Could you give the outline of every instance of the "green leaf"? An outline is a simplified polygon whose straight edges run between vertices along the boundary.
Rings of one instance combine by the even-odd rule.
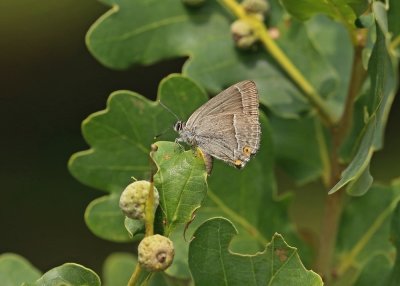
[[[337,285],[351,285],[356,281],[366,281],[368,277],[373,269],[366,267],[373,267],[376,263],[375,259],[382,260],[379,256],[385,256],[386,262],[382,265],[383,270],[387,268],[387,265],[392,263],[392,259],[394,251],[393,245],[390,242],[390,232],[391,218],[396,216],[394,211],[400,199],[400,189],[398,185],[394,185],[389,187],[379,186],[373,186],[368,193],[360,197],[352,197],[346,204],[341,220],[336,249],[336,258],[337,264],[335,268],[337,272]],[[389,271],[385,271],[379,276],[382,282],[384,274]],[[368,283],[363,285],[377,285]]]
[[[124,215],[119,207],[119,197],[117,194],[113,194],[109,196],[104,196],[94,200],[90,203],[86,209],[85,214],[85,221],[89,229],[96,235],[101,238],[106,239],[117,242],[124,242],[132,240],[132,237],[129,235],[124,226]]]
[[[2,286],[20,286],[24,282],[28,282],[28,283],[36,281],[41,275],[40,271],[30,264],[26,259],[19,255],[11,253],[6,253],[1,255],[0,256],[0,280]]]
[[[324,166],[324,157],[327,156],[327,149],[322,128],[315,117],[309,116],[298,119],[284,119],[271,115],[270,119],[272,130],[272,135],[275,146],[279,146],[275,152],[277,163],[286,173],[298,183],[301,184],[312,181],[322,175]]]
[[[374,104],[373,99],[371,95],[370,85],[370,81],[368,79],[362,88],[359,95],[356,99],[354,103],[353,109],[353,116],[350,130],[343,143],[340,149],[340,157],[343,162],[348,163],[352,160],[355,154],[358,150],[358,148],[366,127],[365,126],[374,110]]]
[[[196,285],[200,286],[203,285],[322,285],[322,279],[315,273],[310,270],[306,270],[301,262],[296,249],[287,245],[282,236],[278,234],[274,235],[271,241],[263,252],[252,255],[245,255],[233,253],[229,250],[229,244],[232,239],[237,233],[237,231],[230,221],[222,218],[216,218],[207,221],[203,224],[195,231],[193,239],[190,244],[189,253],[189,263]]]
[[[52,269],[47,272],[39,279],[33,283],[23,284],[23,286],[74,286],[78,285],[93,286],[101,286],[101,281],[97,274],[91,270],[83,266],[73,263],[67,263]]]
[[[368,164],[367,166],[360,175],[357,179],[350,182],[347,187],[348,193],[354,196],[359,196],[363,195],[368,191],[371,186],[373,182],[373,178],[371,174],[370,173],[370,168]]]
[[[349,165],[346,169],[342,172],[340,181],[329,191],[329,194],[336,192],[344,186],[348,184],[348,189],[350,194],[352,194],[352,190],[351,187],[355,185],[359,187],[359,184],[370,187],[366,184],[357,183],[357,179],[365,180],[366,173],[367,168],[369,168],[369,163],[372,157],[373,151],[373,145],[374,137],[376,130],[376,119],[375,115],[373,115],[366,126],[358,151]],[[353,194],[363,194],[368,190],[362,190],[358,188]]]
[[[150,167],[149,156],[150,146],[154,141],[154,136],[171,129],[175,120],[172,115],[156,102],[152,102],[135,93],[126,91],[120,91],[112,94],[108,100],[107,109],[96,113],[88,117],[84,122],[82,128],[83,134],[91,149],[74,154],[71,158],[69,164],[69,170],[78,180],[88,185],[109,192],[111,196],[99,198],[90,204],[85,215],[86,222],[91,230],[98,236],[109,240],[121,242],[132,240],[124,228],[124,217],[118,206],[119,195],[126,186],[132,181],[131,177],[140,178],[149,178]],[[199,106],[207,100],[205,93],[190,79],[177,75],[171,75],[162,81],[159,86],[158,99],[171,108],[181,118],[186,119]],[[163,136],[171,140],[175,139],[173,132]]]
[[[179,226],[170,234],[169,238],[173,241],[175,252],[174,260],[171,266],[167,269],[166,269],[165,273],[173,277],[184,280],[191,280],[191,275],[188,264],[188,257],[189,239],[194,230],[200,223],[204,221],[203,217],[196,214],[196,219],[191,223],[189,228],[185,230],[185,226]]]
[[[330,1],[318,0],[305,0],[301,1],[291,0],[282,0],[282,3],[288,11],[290,13],[294,16],[304,21],[310,18],[316,14],[324,14],[336,20],[344,23],[349,25],[353,25],[356,18],[356,12],[358,15],[364,12],[368,5],[368,0],[334,0]]]
[[[274,59],[264,51],[246,52],[236,50],[230,31],[230,25],[233,19],[223,6],[222,2],[208,1],[199,9],[189,9],[180,1],[173,0],[155,1],[140,0],[134,1],[115,0],[107,2],[114,7],[97,21],[88,32],[86,39],[89,50],[103,64],[111,68],[122,69],[138,64],[150,64],[165,59],[185,56],[189,57],[183,68],[184,73],[203,85],[209,92],[216,93],[236,82],[246,79],[254,79],[260,91],[260,101],[271,108],[277,115],[288,117],[297,117],[299,113],[310,110],[309,104],[300,91],[280,68],[276,66]],[[304,24],[294,21],[288,26],[277,3],[273,3],[275,14],[271,16],[280,31],[279,45],[304,75],[318,90],[325,97],[330,97],[334,115],[339,116],[342,107],[344,95],[340,93],[342,88],[338,81],[338,77],[327,60],[322,56],[308,36]],[[335,50],[338,54],[351,52],[346,42],[338,41],[330,31],[326,37],[335,42]],[[331,30],[328,25],[321,24],[321,31],[325,28]],[[303,56],[297,56],[300,49]],[[203,38],[196,35],[208,35]]]
[[[383,3],[379,2],[374,2],[373,9],[376,20],[376,41],[369,63],[369,67],[368,71],[371,82],[371,87],[369,96],[363,109],[371,112],[359,140],[360,143],[352,160],[346,169],[342,172],[340,181],[329,191],[330,195],[348,184],[347,190],[352,194],[360,195],[366,192],[372,181],[372,177],[367,170],[374,151],[381,149],[383,145],[384,132],[388,116],[397,88],[397,67],[398,63],[389,52],[389,40],[390,36],[387,31],[387,24],[386,11]]]
[[[144,233],[145,227],[144,222],[140,220],[128,218],[129,217],[125,217],[124,224],[126,229],[131,237],[132,238],[136,237],[135,236],[135,235]]]
[[[309,30],[311,29],[304,24],[297,21],[293,20],[289,26],[284,22],[278,26],[280,37],[276,40],[282,50],[286,53],[293,63],[318,91],[321,96],[325,99],[329,99],[328,103],[332,113],[337,118],[341,112],[342,105],[337,105],[334,101],[343,102],[344,94],[339,94],[342,90],[340,83],[340,75],[335,70],[333,65],[323,53],[326,48],[327,43],[321,44],[320,40],[316,41],[310,34]],[[269,96],[267,104],[274,112],[277,116],[286,117],[295,117],[288,113],[289,108],[293,108],[293,113],[298,113],[308,111],[309,104],[302,95],[300,97],[289,90],[285,91],[285,95],[279,97],[269,93],[275,91],[270,89],[271,84],[278,85],[282,88],[284,85],[275,79],[273,83],[269,83],[267,91]],[[314,32],[325,33],[325,38],[332,42],[340,30],[336,26],[331,25],[331,21],[319,18],[315,20]],[[343,56],[347,58],[347,53],[351,52],[345,44],[349,42],[348,38],[341,45],[341,49],[335,49],[335,57]],[[263,81],[259,86],[263,89]],[[299,56],[299,51],[302,51],[302,56]],[[350,65],[347,62],[344,69]],[[288,103],[288,94],[291,99]],[[346,35],[341,37],[346,39]],[[308,51],[304,54],[303,55],[303,51]]]
[[[347,97],[352,68],[353,58],[353,45],[349,35],[343,25],[334,21],[323,15],[317,15],[305,23],[307,34],[315,48],[323,57],[328,62],[328,66],[333,70],[328,72],[329,78],[321,82],[319,90],[325,97],[328,104],[335,112],[337,116],[341,115],[343,113],[344,103]],[[315,70],[316,72],[323,73],[327,73],[327,70]],[[292,57],[299,57],[299,49]],[[333,88],[330,84],[335,86]]]
[[[206,194],[207,188],[207,184],[206,180],[207,176],[203,158],[199,151],[195,157],[192,150],[182,152],[180,148],[176,143],[168,142],[156,142],[158,149],[154,154],[153,158],[158,167],[158,171],[154,177],[155,184],[160,194],[160,205],[162,209],[165,221],[165,235],[167,236],[179,225],[187,224],[190,221],[195,210],[199,208]]]
[[[374,145],[377,151],[383,147],[383,145],[385,128],[390,110],[398,87],[398,60],[394,58],[390,50],[390,35],[387,29],[387,12],[383,3],[379,2],[374,2],[373,9],[377,24],[377,39],[370,62],[369,68],[371,80],[371,88],[378,102],[376,113],[377,115],[377,135],[375,138]]]

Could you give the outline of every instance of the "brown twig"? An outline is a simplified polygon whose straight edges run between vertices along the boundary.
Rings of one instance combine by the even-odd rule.
[[[360,90],[366,75],[366,72],[362,65],[362,59],[361,55],[363,46],[362,42],[354,48],[354,54],[350,84],[344,110],[342,116],[337,125],[331,128],[332,140],[331,173],[328,188],[332,188],[340,178],[340,175],[344,168],[340,161],[339,151],[342,144],[351,128],[354,108],[354,102]],[[331,195],[326,195],[324,215],[322,222],[322,227],[315,266],[316,271],[321,274],[324,279],[327,286],[331,280],[332,274],[332,263],[340,220],[343,208],[345,196],[345,192],[341,190]]]

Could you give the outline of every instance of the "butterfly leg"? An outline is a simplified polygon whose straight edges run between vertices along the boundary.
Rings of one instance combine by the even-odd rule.
[[[177,147],[178,148],[179,148],[182,153],[185,149],[183,145],[179,143],[184,141],[180,139],[182,138],[177,138],[175,139],[175,143]]]

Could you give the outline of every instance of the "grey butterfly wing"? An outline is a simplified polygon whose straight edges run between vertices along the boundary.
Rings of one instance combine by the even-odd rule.
[[[260,128],[258,107],[259,106],[257,89],[253,81],[243,81],[232,86],[211,99],[205,104],[193,113],[186,124],[186,128],[193,130],[196,135],[196,141],[198,146],[206,153],[216,158],[224,161],[239,168],[244,167],[252,155],[258,151],[260,142]]]
[[[239,168],[242,168],[258,150],[260,145],[260,128],[258,116],[250,116],[235,114],[220,114],[222,115],[206,117],[201,121],[200,127],[207,126],[210,128],[198,128],[196,131],[196,137],[197,145],[206,153],[216,158],[224,161]],[[218,127],[213,128],[214,122],[219,122]]]
[[[189,118],[186,123],[186,126],[190,128],[194,125],[197,126],[197,121],[205,116],[210,116],[214,114],[220,114],[225,112],[230,113],[241,113],[251,115],[259,115],[258,110],[259,102],[257,89],[255,83],[249,80],[248,80],[237,83],[231,86],[212,98],[195,111]]]

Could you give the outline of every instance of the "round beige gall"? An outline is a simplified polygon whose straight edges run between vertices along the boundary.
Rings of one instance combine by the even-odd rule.
[[[140,265],[145,269],[152,272],[157,271],[162,271],[168,268],[172,264],[174,256],[174,247],[172,241],[167,237],[156,234],[151,236],[145,237],[140,243],[138,247],[138,260]]]
[[[150,182],[143,180],[137,181],[128,185],[122,193],[120,197],[119,205],[122,210],[126,216],[133,219],[144,220],[145,216],[145,208],[147,200],[149,193],[150,186]],[[154,211],[156,210],[159,204],[159,194],[156,188],[154,186]]]

